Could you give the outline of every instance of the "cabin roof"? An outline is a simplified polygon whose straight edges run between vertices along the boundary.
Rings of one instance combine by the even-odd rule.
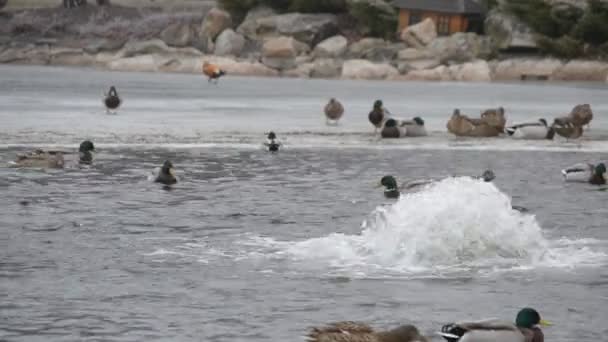
[[[467,14],[478,14],[483,12],[483,7],[475,1],[471,0],[395,0],[391,2],[393,6],[403,9],[416,10],[432,11],[448,13]]]

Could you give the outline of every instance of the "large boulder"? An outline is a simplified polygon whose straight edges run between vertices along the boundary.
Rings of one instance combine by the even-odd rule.
[[[245,45],[245,38],[241,35],[235,32],[231,29],[226,29],[218,36],[215,43],[215,47],[214,54],[221,56],[228,55],[239,56],[243,49]]]
[[[130,41],[126,43],[123,47],[117,54],[117,58],[125,58],[134,56],[138,55],[151,54],[168,54],[173,52],[174,48],[169,47],[165,42],[159,39],[150,39],[152,40],[140,41]]]
[[[339,57],[343,55],[347,48],[348,42],[344,36],[338,35],[326,39],[318,44],[315,48],[313,52],[316,57],[321,57],[332,58]]]
[[[426,19],[416,24],[404,28],[399,37],[409,45],[413,47],[423,47],[427,45],[436,38],[437,38],[437,34],[435,22],[430,18],[426,18]]]
[[[310,76],[317,78],[332,78],[339,77],[341,73],[342,62],[334,59],[326,58],[316,59],[313,65]]]
[[[189,23],[173,23],[168,26],[161,32],[160,37],[166,44],[170,46],[183,47],[191,45],[195,35]]]
[[[237,27],[237,32],[252,40],[258,39],[256,34],[257,26],[257,20],[261,18],[270,17],[276,15],[276,13],[271,7],[263,6],[258,6],[250,10],[241,24]]]
[[[394,43],[392,44],[386,44],[386,45],[368,50],[363,54],[363,59],[370,60],[374,62],[388,62],[394,60],[397,56],[399,51],[405,49],[406,45],[402,43]]]
[[[440,37],[434,40],[429,44],[428,49],[429,53],[438,58],[444,63],[461,63],[471,61],[478,58],[488,58],[492,53],[490,41],[487,37],[480,36],[474,33],[465,33],[459,32],[447,37]]]
[[[604,81],[608,75],[608,62],[576,60],[573,60],[556,69],[554,73],[552,74],[551,79],[555,80],[574,81]]]
[[[414,48],[407,48],[399,51],[397,57],[400,60],[408,61],[413,60],[417,60],[424,59],[430,57],[430,55],[428,51]]]
[[[232,27],[232,22],[230,14],[227,12],[217,8],[212,8],[206,15],[203,21],[201,30],[203,34],[213,40],[223,31],[227,28]]]
[[[104,38],[100,39],[89,40],[88,42],[84,47],[84,51],[90,54],[96,54],[103,51],[115,51],[123,47],[125,40],[121,39],[107,39]]]
[[[398,78],[401,80],[416,81],[444,81],[452,79],[449,73],[448,67],[442,65],[433,69],[417,70],[412,70],[405,75]]]
[[[315,45],[321,41],[336,34],[338,31],[336,16],[331,14],[311,14],[290,13],[268,17],[260,18],[256,20],[256,35],[259,37],[272,37],[281,35],[290,36],[309,45]]]
[[[366,60],[355,59],[351,60],[345,61],[342,67],[342,78],[351,79],[384,79],[398,75],[399,71],[394,67],[388,64],[376,64]]]
[[[387,45],[387,42],[385,40],[378,38],[364,38],[360,40],[351,44],[348,48],[346,53],[347,57],[356,59],[363,58],[365,54],[366,54],[370,51]]]
[[[521,80],[528,77],[535,78],[542,78],[549,79],[553,73],[563,65],[562,61],[555,59],[544,59],[517,58],[513,59],[507,59],[493,64],[493,79],[502,81],[509,80]]]
[[[136,55],[138,56],[127,57],[116,59],[108,63],[107,66],[110,70],[121,71],[127,71],[150,72],[160,71],[161,66],[171,61],[174,58],[164,55],[153,53],[152,54]]]
[[[522,48],[537,48],[532,29],[520,20],[514,16],[498,9],[495,9],[490,11],[486,17],[484,25],[486,34],[490,37],[493,45],[499,49]]]
[[[307,52],[309,48],[307,45],[300,42],[291,37],[281,36],[283,37],[271,38],[264,42],[262,49],[262,62],[269,67],[277,69],[290,69],[294,68],[296,64],[295,59],[299,54]]]
[[[314,63],[307,62],[307,63],[298,64],[297,68],[286,70],[280,75],[287,77],[303,78],[307,78],[311,76],[312,71],[314,67]]]
[[[488,64],[485,60],[475,60],[475,61],[462,64],[458,64],[449,66],[449,72],[451,80],[458,81],[487,82],[491,81],[491,72],[490,68]]]

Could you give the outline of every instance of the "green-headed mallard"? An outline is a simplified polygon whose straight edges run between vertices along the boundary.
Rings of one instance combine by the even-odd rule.
[[[387,114],[391,114],[387,109],[383,107],[383,102],[380,100],[375,100],[372,111],[369,112],[368,118],[371,124],[374,125],[375,129],[374,133],[376,133],[379,128],[383,127],[384,122],[387,118]]]
[[[115,87],[111,85],[109,92],[106,94],[104,94],[104,104],[106,108],[106,112],[108,113],[113,112],[115,113],[122,101],[117,92]]]
[[[588,181],[590,184],[597,185],[605,185],[607,182],[607,173],[606,167],[604,163],[599,163],[599,164],[595,166],[594,172]]]
[[[382,186],[386,187],[384,193],[386,198],[398,198],[400,194],[401,189],[406,192],[413,192],[417,191],[419,187],[433,183],[439,180],[437,179],[420,179],[409,181],[399,185],[396,180],[392,175],[387,175],[382,178],[378,187]],[[492,182],[495,178],[495,174],[491,169],[487,169],[479,176],[474,176],[473,178],[481,179],[486,182]]]
[[[307,336],[307,342],[426,342],[430,340],[421,335],[416,327],[412,325],[403,325],[394,329],[386,331],[376,331],[371,327],[365,323],[353,322],[335,322],[322,327],[313,327]]]
[[[542,320],[538,312],[532,308],[523,308],[518,312],[515,323],[503,322],[493,320],[489,320],[473,322],[466,322],[454,323],[443,326],[440,335],[449,342],[544,342],[544,335],[538,325],[546,326],[551,324],[546,321]]]
[[[387,175],[383,177],[382,177],[378,186],[379,187],[383,186],[385,188],[384,192],[384,196],[387,198],[399,198],[400,194],[399,187],[398,187],[396,179],[391,175]]]
[[[416,117],[411,120],[406,120],[391,118],[386,119],[384,124],[381,130],[381,136],[385,138],[418,137],[425,136],[428,134],[424,126],[424,121],[421,117]]]
[[[267,136],[267,140],[264,144],[268,149],[268,151],[273,152],[278,152],[281,144],[277,139],[276,135],[273,131],[269,132]]]
[[[93,143],[89,140],[85,140],[80,144],[79,149],[79,163],[81,164],[85,164],[89,165],[92,164],[93,160],[93,156],[92,152],[95,152],[95,148]]]
[[[177,179],[174,174],[173,170],[174,172],[172,161],[166,160],[160,168],[156,170],[153,181],[159,183],[166,185],[172,185],[177,183]]]
[[[537,121],[539,122],[525,123],[519,124],[508,127],[505,128],[505,133],[512,137],[516,139],[522,139],[539,140],[546,139],[550,140],[554,138],[555,132],[552,127],[549,127],[545,119],[542,118]]]
[[[332,124],[337,125],[338,121],[342,116],[344,112],[344,108],[340,102],[334,98],[331,98],[324,108],[324,112],[326,117],[326,124],[328,125]]]
[[[578,163],[561,170],[562,175],[566,182],[582,182],[589,183],[595,185],[605,185],[607,180],[606,167],[604,163],[599,163],[595,165],[588,163]]]

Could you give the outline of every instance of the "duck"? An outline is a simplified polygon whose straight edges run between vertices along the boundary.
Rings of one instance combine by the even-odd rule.
[[[554,139],[555,131],[553,128],[548,126],[547,122],[543,117],[536,122],[524,123],[511,126],[505,128],[505,133],[509,136],[516,139],[521,139],[540,140],[545,139],[550,140]]]
[[[583,127],[579,125],[575,124],[575,123],[571,117],[561,117],[559,118],[555,118],[553,123],[551,127],[557,134],[565,138],[570,139],[576,139],[581,137],[583,133]]]
[[[376,331],[370,326],[364,323],[348,321],[331,323],[321,327],[313,327],[307,335],[307,342],[427,342],[430,340],[426,337],[421,335],[418,329],[413,325],[402,325],[389,331]]]
[[[331,98],[324,108],[324,112],[326,117],[326,124],[329,125],[331,124],[336,125],[344,113],[344,109],[342,105],[339,101],[334,98]]]
[[[405,137],[408,130],[395,119],[389,117],[385,122],[380,132],[382,138],[398,138]]]
[[[269,152],[278,152],[281,144],[277,139],[276,135],[273,131],[269,132],[267,136],[267,140],[264,144],[268,149]]]
[[[427,136],[428,134],[425,127],[425,123],[423,119],[419,117],[415,117],[410,121],[405,121],[401,123],[406,127],[406,136],[409,137],[416,137]]]
[[[484,117],[481,119],[475,119],[461,113],[459,109],[454,109],[452,116],[446,125],[447,131],[457,136],[478,137],[496,137],[504,130],[499,127],[502,121],[492,116],[492,114],[486,112]],[[492,126],[491,123],[497,124],[498,126]]]
[[[482,112],[480,116],[482,121],[495,128],[501,132],[504,131],[505,125],[506,125],[505,110],[503,107],[499,107],[495,109],[488,109]]]
[[[64,153],[61,151],[47,151],[39,149],[34,150],[34,151],[23,154],[18,155],[15,161],[10,162],[9,166],[13,167],[26,168],[37,168],[60,169],[64,167],[65,162],[64,157]]]
[[[596,165],[588,163],[578,163],[561,170],[562,175],[566,182],[584,182],[589,183],[595,185],[605,185],[607,176],[606,173],[606,167],[604,163],[599,163]]]
[[[427,134],[426,130],[424,126],[424,121],[420,117],[416,117],[412,120],[403,120],[392,118],[388,118],[385,122],[382,128],[381,133],[381,138],[392,138],[411,137],[415,137],[426,136]]]
[[[387,176],[382,177],[378,187],[382,186],[386,187],[385,188],[384,194],[386,198],[399,198],[402,188],[406,192],[413,192],[418,190],[422,186],[430,184],[439,180],[435,179],[419,179],[406,182],[400,185],[398,185],[396,180],[394,176],[390,175],[385,175]],[[473,178],[480,179],[485,182],[489,182],[493,181],[496,177],[494,171],[487,169],[479,176],[473,176]]]
[[[104,94],[104,104],[106,108],[106,113],[116,112],[122,101],[117,92],[116,88],[113,86],[111,86],[109,92],[106,94]]]
[[[203,64],[202,68],[203,74],[207,76],[208,78],[208,82],[210,82],[214,81],[215,84],[217,84],[220,77],[224,76],[227,73],[223,70],[217,65],[205,61]]]
[[[589,104],[579,104],[574,107],[569,115],[575,125],[580,126],[590,125],[593,118],[593,113]]]
[[[484,342],[540,342],[544,341],[544,335],[539,326],[547,326],[552,325],[547,321],[543,320],[537,310],[528,307],[520,310],[516,317],[515,324],[496,320],[487,320],[472,322],[461,322],[444,325],[438,334],[449,342],[463,342],[467,341]]]
[[[89,165],[92,164],[93,159],[93,155],[92,152],[95,152],[95,148],[93,143],[89,140],[85,140],[80,144],[79,149],[79,164]]]
[[[385,122],[387,118],[386,115],[391,113],[383,107],[383,102],[380,100],[375,100],[372,111],[368,114],[368,118],[371,124],[375,126],[374,134],[376,134],[378,130],[382,127]]]
[[[177,183],[177,179],[174,174],[173,163],[169,160],[165,160],[162,167],[156,169],[155,174],[153,180],[154,182],[163,184],[167,186],[169,185],[173,185]]]
[[[384,192],[384,196],[387,198],[392,199],[401,197],[400,196],[400,192],[397,183],[396,179],[391,175],[387,175],[382,177],[377,187],[382,187],[382,185],[385,189]]]

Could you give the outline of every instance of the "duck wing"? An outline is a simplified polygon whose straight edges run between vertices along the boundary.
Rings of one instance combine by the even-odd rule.
[[[442,327],[442,331],[437,333],[449,342],[487,342],[491,341],[502,342],[524,342],[524,337],[516,326],[513,323],[492,319],[477,321],[452,323]]]
[[[380,342],[377,337],[373,329],[368,325],[364,323],[348,321],[332,323],[322,327],[313,327],[307,336],[307,341],[310,342]]]

